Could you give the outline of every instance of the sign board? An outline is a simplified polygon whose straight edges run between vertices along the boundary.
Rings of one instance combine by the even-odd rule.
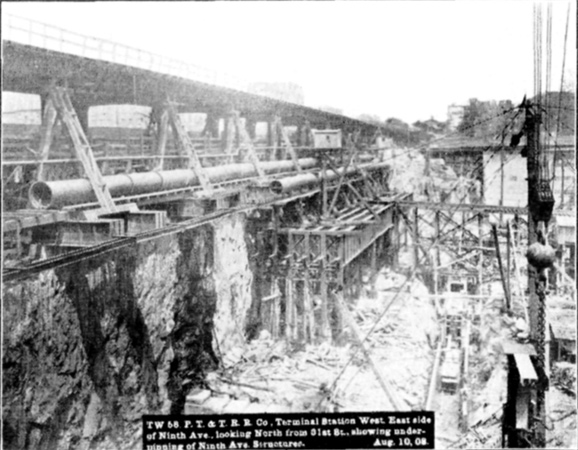
[[[315,149],[342,149],[342,133],[339,129],[337,130],[311,130],[313,137],[313,145]]]

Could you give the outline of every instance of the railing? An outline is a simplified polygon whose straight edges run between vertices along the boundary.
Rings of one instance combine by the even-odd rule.
[[[2,39],[46,49],[104,61],[111,62],[176,76],[243,91],[247,91],[248,82],[230,74],[206,68],[118,43],[88,36],[73,32],[54,26],[13,15],[4,13],[2,17]]]

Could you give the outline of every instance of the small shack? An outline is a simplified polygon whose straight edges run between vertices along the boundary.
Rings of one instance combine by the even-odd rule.
[[[548,325],[551,337],[550,342],[550,349],[551,363],[563,361],[565,362],[576,363],[576,309],[558,308],[551,307],[547,309],[547,315]]]

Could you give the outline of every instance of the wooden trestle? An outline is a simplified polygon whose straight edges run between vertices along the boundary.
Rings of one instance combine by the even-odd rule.
[[[336,302],[338,295],[343,295],[346,287],[345,271],[347,267],[365,252],[371,249],[373,262],[376,242],[394,226],[394,204],[374,206],[372,214],[362,206],[345,208],[337,213],[338,219],[294,228],[279,228],[278,233],[287,237],[287,253],[281,264],[285,275],[285,335],[289,340],[310,341],[321,341],[336,338],[336,330],[341,329],[342,318]]]

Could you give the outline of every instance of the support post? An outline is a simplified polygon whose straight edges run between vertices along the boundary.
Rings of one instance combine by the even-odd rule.
[[[439,239],[440,229],[440,216],[439,211],[436,211],[434,221],[434,238],[436,243],[435,250],[436,254],[435,259],[433,266],[434,290],[434,294],[437,295],[439,288],[439,279],[438,268],[441,264],[441,255]]]
[[[419,212],[417,207],[414,207],[414,216],[413,237],[412,235],[413,243],[413,250],[414,264],[414,268],[417,268],[418,263],[419,259],[418,244],[419,237],[418,230]]]
[[[506,279],[506,275],[504,272],[499,243],[498,238],[497,226],[493,223],[492,228],[496,251],[496,256],[497,256],[500,273],[507,311],[511,310],[511,303],[510,296]]]
[[[511,289],[511,245],[510,224],[508,220],[507,225],[507,234],[506,232],[507,240],[507,244],[506,253],[507,251],[506,260],[507,258],[506,267],[506,278],[508,294],[510,297],[510,302],[512,302]]]
[[[303,295],[304,315],[303,319],[304,329],[304,336],[305,342],[311,343],[313,340],[315,335],[314,318],[314,314],[311,296],[309,268],[310,250],[310,238],[309,234],[305,234],[304,239],[304,251],[305,255],[304,272],[304,284]]]
[[[179,141],[179,145],[184,149],[188,157],[188,168],[193,170],[197,176],[203,189],[207,193],[212,193],[213,189],[210,181],[202,166],[200,159],[195,151],[194,146],[187,132],[184,127],[174,106],[169,100],[166,104],[166,108],[170,122]]]
[[[322,177],[321,181],[322,193],[322,218],[327,220],[328,212],[328,208],[327,201],[328,203],[327,181],[325,175],[327,168],[327,163],[326,158],[322,157],[322,170],[321,174]]]
[[[294,260],[294,237],[292,233],[288,233],[288,246],[289,266],[288,275],[285,281],[286,300],[285,305],[285,335],[288,342],[293,340],[294,310],[293,287],[294,266],[293,268]]]
[[[545,283],[539,279],[536,268],[528,264],[528,280],[530,315],[530,338],[535,346],[537,354],[536,363],[540,378],[536,389],[535,419],[531,421],[531,430],[533,434],[533,440],[532,445],[539,448],[545,447],[546,441],[545,416],[545,384],[547,380],[541,379],[545,369]],[[526,106],[527,151],[528,195],[528,234],[529,246],[538,241],[536,217],[534,216],[536,203],[538,196],[538,186],[541,180],[540,159],[540,105]]]
[[[325,234],[321,234],[320,239],[321,271],[320,275],[321,283],[321,320],[320,335],[322,342],[331,339],[331,334],[329,321],[328,294],[327,271],[327,237]]]
[[[166,147],[168,135],[169,115],[168,111],[164,107],[160,112],[158,131],[157,138],[157,153],[160,157],[157,165],[156,170],[163,170],[166,151]]]
[[[58,114],[53,102],[49,95],[44,103],[44,108],[42,120],[41,138],[38,151],[39,161],[37,172],[37,181],[45,181],[45,163],[48,158],[51,144],[53,139],[53,132],[57,122]]]
[[[483,217],[482,213],[478,213],[478,242],[479,248],[478,271],[478,294],[482,294],[483,270],[483,260],[484,256],[483,251],[484,253],[483,246],[483,226],[482,228]]]
[[[500,202],[499,204],[502,208],[504,205],[504,181],[505,175],[504,170],[505,162],[504,145],[501,145],[500,152]],[[503,219],[503,213],[500,209],[499,221],[501,226]]]

